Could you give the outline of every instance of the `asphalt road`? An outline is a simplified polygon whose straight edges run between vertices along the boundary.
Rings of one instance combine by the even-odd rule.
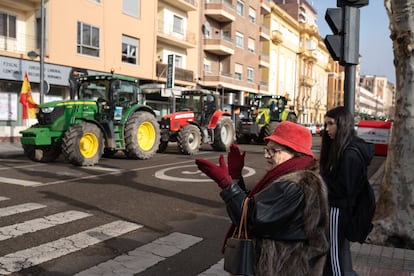
[[[76,167],[61,159],[53,163],[34,163],[21,156],[4,160],[0,164],[0,274],[27,275],[102,275],[104,271],[113,275],[207,275],[212,271],[216,275],[228,275],[222,269],[220,248],[229,223],[217,185],[198,171],[193,160],[200,157],[217,161],[220,153],[212,151],[210,145],[205,145],[200,153],[194,156],[181,155],[172,143],[164,154],[157,154],[149,160],[127,160],[121,152],[113,158],[105,158],[96,166],[88,168]],[[240,145],[241,150],[246,151],[246,168],[244,172],[248,187],[252,186],[263,174],[263,145]],[[317,157],[320,147],[320,137],[314,137],[314,150]],[[378,165],[384,158],[379,157]],[[373,173],[376,168],[369,168]]]

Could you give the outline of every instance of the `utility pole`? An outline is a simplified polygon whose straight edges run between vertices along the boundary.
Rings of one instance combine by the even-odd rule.
[[[44,0],[41,0],[41,35],[40,56],[40,104],[44,103],[44,93],[45,95],[44,87],[45,85],[44,80],[44,59],[45,53],[44,55],[45,49],[45,4]]]

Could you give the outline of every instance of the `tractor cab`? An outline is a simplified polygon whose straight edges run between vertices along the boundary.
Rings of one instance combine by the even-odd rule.
[[[113,75],[104,75],[102,76],[83,76],[78,79],[79,87],[77,95],[79,100],[91,100],[96,102],[98,106],[100,118],[97,118],[98,120],[119,121],[122,117],[125,111],[132,105],[138,102],[138,89],[136,81],[118,77]]]
[[[278,122],[284,121],[285,108],[288,100],[285,97],[277,95],[256,95],[253,100],[250,110],[237,122],[236,135],[238,143],[250,143],[252,139],[257,143],[263,143],[264,137],[268,136],[273,132]]]
[[[195,120],[197,122],[201,125],[204,126],[208,125],[211,117],[215,111],[219,109],[217,97],[209,91],[191,90],[187,90],[182,92],[179,110],[182,111],[193,111]]]
[[[284,110],[287,103],[287,101],[285,97],[279,96],[256,96],[255,98],[255,102],[257,111],[259,114],[263,112],[267,113],[269,117],[270,121],[282,121],[281,117],[282,113]]]

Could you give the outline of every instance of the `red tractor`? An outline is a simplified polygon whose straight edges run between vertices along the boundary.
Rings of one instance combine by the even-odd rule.
[[[158,152],[163,152],[167,149],[168,142],[176,142],[181,153],[189,155],[197,153],[203,143],[211,144],[213,149],[217,151],[227,151],[235,139],[235,131],[234,124],[231,118],[231,114],[220,110],[219,105],[219,97],[217,92],[202,89],[198,90],[187,90],[183,91],[177,108],[178,112],[166,115],[160,120],[161,140]]]

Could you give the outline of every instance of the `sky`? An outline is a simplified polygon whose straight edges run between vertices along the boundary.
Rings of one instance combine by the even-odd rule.
[[[395,84],[395,69],[393,63],[393,57],[392,42],[390,38],[389,23],[389,19],[385,9],[383,0],[370,0],[368,6],[360,8],[360,42],[359,51],[361,56],[360,59],[360,67],[361,75],[370,75],[383,76],[387,77],[388,81]],[[337,0],[308,0],[308,3],[313,4],[318,16],[317,25],[320,33],[323,38],[328,34],[333,34],[325,19],[326,8],[336,8]]]

